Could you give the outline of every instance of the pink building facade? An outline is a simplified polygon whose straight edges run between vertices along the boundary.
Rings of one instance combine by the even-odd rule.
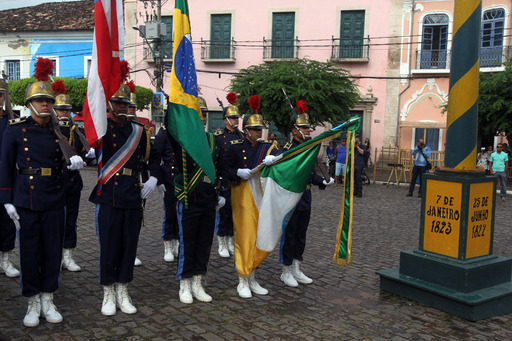
[[[192,36],[199,86],[211,112],[209,119],[209,131],[222,126],[221,109],[216,100],[216,95],[227,105],[226,95],[230,90],[230,80],[232,75],[247,67],[279,59],[307,58],[320,61],[332,60],[355,76],[354,81],[361,95],[361,101],[351,110],[352,114],[363,117],[362,138],[369,138],[373,147],[396,144],[398,129],[398,100],[400,65],[400,55],[399,38],[392,38],[400,35],[404,18],[402,0],[380,1],[366,0],[322,1],[321,7],[317,2],[299,2],[290,0],[274,1],[264,0],[250,3],[231,0],[216,1],[194,0],[189,2]],[[139,85],[155,89],[152,82],[154,62],[148,46],[131,26],[144,24],[155,10],[140,1],[125,0],[126,39],[125,56],[134,71],[132,78]],[[162,21],[166,23],[168,35],[164,42],[164,62],[170,65],[172,61],[172,21],[174,1],[166,1],[161,10]],[[163,87],[165,92],[169,92],[169,73],[164,72]],[[310,114],[314,116],[314,108],[310,108]],[[317,133],[325,128],[319,126]]]
[[[453,31],[454,1],[441,1],[437,0],[423,1],[404,0],[403,7],[404,18],[402,28],[400,67],[400,74],[402,78],[399,90],[400,95],[399,106],[399,144],[402,149],[412,148],[418,138],[425,138],[428,145],[434,150],[442,151],[445,149],[447,116],[443,111],[443,106],[448,102],[450,64],[456,62],[451,59],[451,54]],[[469,43],[480,44],[480,72],[498,72],[505,68],[500,64],[510,57],[509,34],[511,22],[510,13],[511,1],[486,0],[482,1],[482,21],[481,40]]]

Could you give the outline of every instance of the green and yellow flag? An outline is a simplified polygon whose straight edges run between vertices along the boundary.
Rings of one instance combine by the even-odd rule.
[[[171,73],[168,109],[165,121],[165,125],[169,133],[177,140],[184,150],[183,161],[185,160],[185,152],[192,158],[212,182],[215,178],[215,169],[204,129],[203,119],[199,104],[197,78],[191,38],[191,34],[187,0],[176,0],[174,12],[174,38],[173,61]],[[185,167],[184,172],[184,179],[185,191],[188,192],[186,171]]]
[[[352,263],[351,246],[352,242],[352,227],[353,205],[354,170],[354,151],[355,137],[358,125],[347,128],[347,145],[346,166],[344,178],[345,178],[340,216],[338,225],[337,236],[333,261],[338,264],[345,265],[348,263]]]

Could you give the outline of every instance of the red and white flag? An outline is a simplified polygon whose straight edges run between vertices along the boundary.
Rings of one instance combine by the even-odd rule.
[[[118,89],[121,83],[121,78],[120,57],[123,57],[124,39],[124,32],[123,9],[122,0],[95,0],[95,25],[92,58],[88,81],[88,87],[85,101],[83,109],[85,130],[88,141],[91,145],[96,145],[96,142],[106,133],[107,123],[107,102]]]

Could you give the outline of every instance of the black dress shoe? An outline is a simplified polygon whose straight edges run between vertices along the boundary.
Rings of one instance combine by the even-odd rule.
[[[412,197],[412,193],[407,193],[406,196],[408,197]]]

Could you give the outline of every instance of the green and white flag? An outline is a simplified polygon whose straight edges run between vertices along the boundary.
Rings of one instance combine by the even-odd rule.
[[[259,181],[260,186],[251,186],[253,190],[259,188],[260,193],[253,195],[258,209],[258,223],[254,269],[267,257],[277,244],[288,223],[291,216],[305,189],[316,162],[322,142],[336,137],[345,128],[358,122],[359,118],[354,118],[339,126],[323,133],[316,137],[276,157],[272,166],[263,168],[259,177],[255,176],[250,179],[254,182]]]

